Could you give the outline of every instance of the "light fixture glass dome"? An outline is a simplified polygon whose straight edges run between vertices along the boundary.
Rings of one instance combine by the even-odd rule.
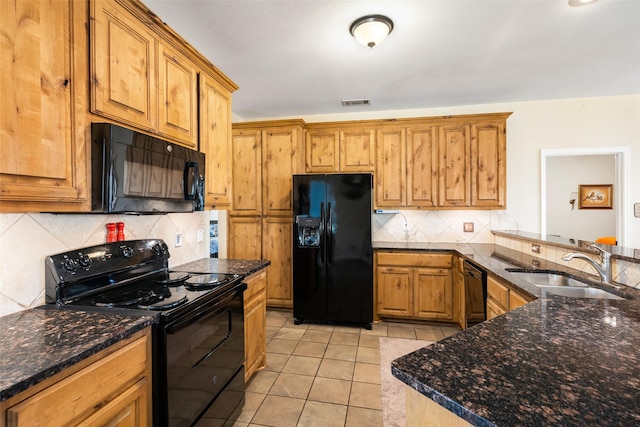
[[[393,29],[393,22],[388,17],[380,15],[369,15],[360,18],[352,23],[350,28],[350,32],[357,41],[365,46],[372,48],[380,43],[390,34]]]

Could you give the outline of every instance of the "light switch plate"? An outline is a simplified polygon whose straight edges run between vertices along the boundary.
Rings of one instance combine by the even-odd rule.
[[[202,243],[204,240],[204,233],[203,229],[198,229],[197,232],[197,243]]]
[[[638,218],[640,218],[640,203],[635,203],[634,206],[634,216]]]
[[[464,222],[463,225],[464,232],[473,232],[474,230],[474,223],[472,222]]]

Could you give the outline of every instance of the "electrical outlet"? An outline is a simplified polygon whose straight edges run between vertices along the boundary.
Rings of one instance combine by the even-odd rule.
[[[472,222],[464,222],[463,225],[464,232],[474,232],[474,223]]]
[[[197,232],[197,243],[201,243],[204,242],[204,233],[203,229],[198,229]]]
[[[183,235],[181,230],[179,228],[176,232],[176,234],[175,247],[179,247],[182,246],[182,239]]]
[[[635,203],[634,206],[634,216],[638,218],[640,218],[640,203]]]

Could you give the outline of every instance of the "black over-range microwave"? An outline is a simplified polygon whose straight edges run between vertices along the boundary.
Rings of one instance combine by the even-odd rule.
[[[108,213],[136,213],[147,214],[177,212],[190,212],[204,209],[204,192],[205,154],[167,141],[109,123],[91,123],[92,211]]]

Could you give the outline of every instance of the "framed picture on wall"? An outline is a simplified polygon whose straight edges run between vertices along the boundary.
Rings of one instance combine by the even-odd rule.
[[[579,191],[578,196],[579,204],[579,209],[612,209],[613,206],[612,201],[612,184],[593,184],[589,185],[579,185]]]

